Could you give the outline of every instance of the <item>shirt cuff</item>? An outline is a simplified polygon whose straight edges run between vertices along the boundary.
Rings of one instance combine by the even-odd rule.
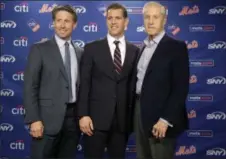
[[[159,119],[164,122],[169,126],[172,127],[174,126],[166,120],[162,118]]]

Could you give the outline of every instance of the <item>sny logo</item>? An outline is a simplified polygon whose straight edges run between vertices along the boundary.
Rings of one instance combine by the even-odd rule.
[[[207,84],[211,85],[212,84],[226,84],[226,78],[221,76],[217,76],[210,79],[207,79]]]
[[[22,2],[21,4],[15,6],[14,8],[15,12],[29,12],[29,7],[27,3],[26,2]]]
[[[13,63],[17,60],[16,59],[14,56],[10,55],[2,55],[0,59],[1,62],[4,63]]]
[[[209,14],[214,15],[221,15],[226,14],[226,6],[217,6],[209,10]]]
[[[2,22],[1,23],[1,28],[16,28],[17,25],[14,21],[10,20],[6,20]]]
[[[220,111],[217,111],[210,114],[207,114],[206,119],[209,120],[226,120],[226,114],[225,113]]]
[[[85,32],[97,32],[98,30],[98,28],[97,23],[93,22],[88,23],[90,24],[84,26],[83,29]]]
[[[212,148],[214,149],[208,150],[206,151],[206,155],[209,156],[226,156],[226,150],[222,148]]]
[[[0,126],[0,131],[3,132],[7,132],[10,131],[8,132],[13,131],[13,125],[12,125],[8,123],[2,123]]]
[[[190,6],[184,6],[183,8],[179,13],[180,16],[189,15],[195,14],[199,13],[199,7],[196,5],[191,8],[188,7]]]
[[[226,49],[226,42],[222,41],[217,41],[211,44],[208,44],[208,49]]]
[[[0,96],[14,96],[14,91],[10,89],[2,89],[0,92]]]

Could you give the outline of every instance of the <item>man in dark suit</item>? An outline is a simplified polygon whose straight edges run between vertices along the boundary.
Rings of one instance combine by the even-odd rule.
[[[166,35],[164,28],[166,21],[167,12],[164,6],[156,2],[148,2],[143,9],[144,26],[148,36],[144,41],[144,46],[142,49],[141,53],[138,57],[136,78],[138,79],[134,90],[136,90],[136,105],[135,118],[134,118],[137,149],[137,158],[162,159],[173,159],[176,143],[176,139],[181,132],[188,128],[188,122],[185,104],[189,86],[189,64],[187,47],[185,43],[174,39]]]
[[[106,38],[92,42],[86,45],[84,51],[84,55],[81,61],[81,77],[80,90],[78,104],[78,111],[80,118],[79,125],[80,123],[80,128],[84,134],[84,150],[85,158],[102,158],[104,153],[105,145],[107,148],[110,158],[125,158],[125,152],[128,136],[129,119],[130,105],[129,96],[132,72],[135,65],[135,61],[139,49],[125,40],[124,31],[128,24],[127,10],[122,5],[115,3],[108,6],[106,13],[106,18],[108,30],[108,33]]]
[[[50,40],[40,43],[34,44],[31,48],[28,58],[28,62],[25,70],[24,93],[24,104],[26,112],[25,119],[25,123],[30,125],[30,133],[32,137],[31,148],[31,159],[52,158],[74,158],[77,145],[80,133],[78,121],[76,105],[79,79],[79,64],[82,53],[82,49],[74,45],[71,38],[72,32],[76,27],[77,21],[77,16],[75,10],[69,4],[64,6],[58,6],[53,9],[52,15],[55,31],[55,36]]]

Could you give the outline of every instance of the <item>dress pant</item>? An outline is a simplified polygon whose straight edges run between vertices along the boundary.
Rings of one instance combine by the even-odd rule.
[[[127,144],[128,134],[124,132],[119,131],[116,115],[115,114],[110,130],[106,131],[98,130],[94,128],[93,135],[91,136],[84,135],[84,153],[85,159],[99,159],[104,158],[105,147],[107,150],[109,158],[114,159],[121,159],[125,158],[125,149]]]
[[[140,105],[140,101],[138,97],[136,101],[135,111],[134,126],[136,143],[137,159],[173,159],[174,157],[174,153],[176,146],[176,138],[167,138],[159,139],[152,137],[147,136],[143,129],[141,121]]]
[[[78,120],[74,114],[75,104],[68,104],[62,128],[58,134],[54,135],[52,135],[44,134],[42,138],[32,138],[31,147],[31,159],[40,159],[59,158],[71,158],[75,159],[76,154],[77,146],[80,136],[80,131],[78,123]]]

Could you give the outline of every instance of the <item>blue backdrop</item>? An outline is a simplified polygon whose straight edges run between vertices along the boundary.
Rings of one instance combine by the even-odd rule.
[[[226,35],[225,31],[226,27],[226,0],[210,0],[190,1],[182,0],[180,1],[161,1],[168,9],[168,21],[165,28],[168,34],[178,39],[185,40],[189,51],[191,76],[190,81],[190,91],[187,100],[187,109],[190,122],[190,129],[179,138],[175,154],[175,158],[182,159],[203,159],[226,158],[226,73]],[[105,1],[27,1],[3,1],[0,6],[1,16],[1,68],[0,72],[1,86],[0,93],[1,97],[0,108],[0,158],[7,157],[24,158],[29,156],[29,147],[30,139],[27,128],[23,123],[23,116],[25,113],[22,96],[24,75],[23,73],[30,45],[36,42],[49,38],[54,34],[51,17],[51,12],[54,6],[61,4],[70,4],[74,6],[78,14],[78,27],[73,33],[73,39],[76,44],[83,47],[85,43],[98,39],[105,36],[107,32],[105,20],[105,10],[107,5],[112,2]],[[145,2],[139,1],[120,1],[128,10],[130,21],[126,34],[127,39],[140,47],[143,40],[146,36],[144,32],[142,13],[142,8]],[[136,149],[133,135],[130,140],[126,149],[128,156],[135,158]],[[82,155],[83,148],[81,143],[78,147],[78,152]]]

